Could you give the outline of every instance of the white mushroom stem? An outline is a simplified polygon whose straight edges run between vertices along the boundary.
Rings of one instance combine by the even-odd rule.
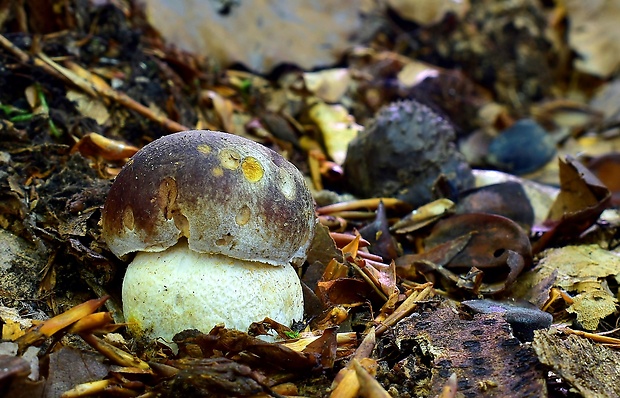
[[[303,298],[301,284],[295,271],[290,265],[276,266],[234,259],[226,256],[201,253],[190,250],[184,240],[173,247],[161,252],[139,252],[127,269],[122,288],[124,315],[131,331],[149,338],[161,337],[170,342],[175,334],[186,329],[197,329],[208,333],[216,324],[225,324],[226,327],[246,331],[252,322],[262,321],[266,316],[288,326],[295,320],[301,320],[303,316]]]

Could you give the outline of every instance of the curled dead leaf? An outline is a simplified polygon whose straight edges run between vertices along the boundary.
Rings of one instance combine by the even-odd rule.
[[[480,212],[500,215],[508,218],[516,222],[526,231],[530,230],[534,221],[534,211],[522,185],[514,180],[502,183],[489,185],[467,191],[460,195],[456,210],[459,214]]]
[[[495,294],[500,293],[510,286],[521,272],[531,264],[532,258],[531,246],[528,237],[520,226],[508,218],[496,215],[479,213],[473,213],[452,216],[437,223],[424,243],[427,251],[420,254],[404,256],[398,259],[399,272],[403,277],[413,276],[417,270],[426,275],[431,274],[437,275],[459,287],[477,294]]]
[[[569,241],[578,237],[587,229],[597,221],[601,213],[609,206],[611,199],[611,194],[608,188],[591,172],[582,164],[568,155],[565,160],[559,159],[561,188],[560,192],[550,210],[546,220],[543,225],[545,232],[532,248],[535,253],[539,252],[553,241]]]
[[[71,151],[74,152],[79,152],[83,157],[100,158],[111,161],[116,161],[126,159],[134,155],[139,149],[133,146],[121,142],[117,140],[113,140],[96,133],[88,133],[81,138],[73,147]]]

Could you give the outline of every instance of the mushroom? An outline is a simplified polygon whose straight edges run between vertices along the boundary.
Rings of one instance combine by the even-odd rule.
[[[302,174],[296,167],[275,152],[253,141],[227,133],[211,131],[186,131],[165,136],[147,145],[130,159],[113,183],[103,209],[102,220],[102,236],[113,253],[120,258],[130,253],[138,252],[127,268],[122,287],[123,310],[130,330],[137,337],[171,339],[176,333],[188,329],[198,329],[206,332],[219,323],[236,330],[246,330],[250,324],[268,317],[287,325],[303,317],[303,301],[301,284],[295,270],[289,263],[299,265],[304,261],[313,236],[316,220],[313,200]]]

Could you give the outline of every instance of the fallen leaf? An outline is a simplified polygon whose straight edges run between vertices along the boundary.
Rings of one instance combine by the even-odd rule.
[[[212,103],[214,109],[221,123],[224,130],[230,133],[235,133],[235,126],[233,122],[233,115],[234,107],[232,101],[231,101],[215,91],[211,90],[207,90],[204,95],[210,99]]]
[[[225,328],[221,326],[216,326],[207,334],[199,333],[186,339],[179,339],[177,334],[174,340],[179,345],[190,343],[198,344],[202,352],[202,356],[207,357],[218,356],[219,353],[224,352],[232,356],[242,352],[246,352],[260,358],[263,365],[269,367],[274,367],[286,370],[311,370],[317,368],[320,360],[317,355],[297,352],[279,344],[266,342],[239,331]]]
[[[4,397],[21,398],[46,398],[52,395],[45,395],[45,382],[41,381],[33,381],[28,378],[30,371],[30,364],[24,359],[18,356],[4,355],[0,355],[0,392]]]
[[[452,216],[438,222],[424,242],[426,248],[430,249],[458,238],[466,236],[471,236],[466,246],[443,266],[455,274],[462,274],[469,271],[474,267],[484,272],[484,284],[501,284],[493,288],[488,287],[488,293],[498,293],[510,285],[521,271],[530,266],[532,257],[529,238],[518,224],[502,216],[480,213],[471,213]],[[521,261],[516,259],[520,257]]]
[[[412,87],[418,84],[427,78],[432,77],[437,77],[439,74],[439,70],[431,65],[415,60],[411,60],[406,63],[397,75],[398,81],[405,87]]]
[[[105,363],[102,356],[86,351],[81,351],[63,346],[59,351],[50,354],[49,373],[47,383],[48,397],[60,396],[61,394],[79,384],[104,379],[110,370],[110,365]]]
[[[74,90],[68,90],[66,96],[69,101],[73,101],[75,103],[78,110],[84,117],[88,117],[93,119],[100,125],[105,125],[111,117],[104,102],[98,98],[94,98],[82,92]]]
[[[520,184],[523,188],[529,201],[532,206],[534,213],[534,225],[541,225],[546,219],[550,209],[559,192],[558,188],[542,184],[526,179],[498,171],[492,170],[474,170],[473,172],[476,178],[476,187],[481,187],[501,183],[514,182]]]
[[[135,154],[140,149],[117,140],[113,140],[96,133],[87,133],[72,147],[71,152],[75,152],[78,151],[83,157],[100,158],[111,161],[117,161],[129,158]]]
[[[320,359],[320,363],[323,369],[331,369],[334,365],[336,357],[337,345],[337,336],[336,332],[339,327],[329,327],[331,328],[324,329],[322,335],[316,340],[307,345],[302,352],[306,354],[313,354]]]
[[[551,287],[558,287],[572,295],[573,304],[566,310],[577,315],[577,321],[584,329],[595,330],[600,320],[615,312],[617,304],[616,298],[606,287],[606,277],[620,277],[620,256],[603,249],[596,245],[580,245],[549,249],[539,254],[542,258],[534,268],[521,276],[512,293],[517,297],[529,300],[533,291],[541,284],[546,287],[547,293]]]
[[[302,75],[307,89],[319,98],[329,103],[333,103],[338,102],[348,89],[351,81],[350,71],[346,68],[340,68],[336,69],[331,69],[315,72],[307,72]]]
[[[596,287],[588,287],[576,296],[572,298],[572,304],[565,310],[569,313],[576,314],[576,318],[577,324],[587,330],[596,330],[600,320],[616,312],[618,306],[617,299],[610,295],[608,291],[602,290],[603,288],[598,280],[593,282]]]
[[[459,197],[456,209],[456,214],[479,213],[489,213],[503,216],[516,222],[526,231],[530,230],[534,221],[534,211],[522,185],[515,181],[489,185],[464,192]]]
[[[600,215],[610,203],[611,193],[585,166],[568,155],[564,162],[559,158],[561,188],[560,192],[555,200],[543,225],[547,230],[533,246],[533,252],[538,252],[555,240],[562,241],[568,241],[576,238],[588,228],[597,221]]]
[[[382,257],[386,261],[393,260],[402,254],[402,250],[398,245],[398,243],[390,232],[385,206],[381,202],[376,212],[376,216],[374,221],[368,224],[359,230],[360,235],[370,243],[369,250],[372,253]]]
[[[350,278],[339,278],[339,279],[322,282],[320,280],[317,287],[317,295],[326,306],[341,304],[353,305],[366,302],[372,290],[371,286],[363,280]]]
[[[430,281],[434,282],[434,278],[432,274],[435,270],[450,280],[450,276],[441,272],[445,270],[444,266],[450,262],[456,255],[464,249],[471,239],[473,234],[469,233],[434,247],[421,253],[415,254],[406,254],[396,259],[395,262],[397,269],[398,275],[406,279],[415,280],[418,272],[422,274]],[[459,277],[454,276],[456,280]]]
[[[605,78],[610,76],[620,68],[620,38],[617,27],[617,22],[620,17],[620,3],[613,1],[589,2],[583,2],[579,0],[566,0],[563,4],[565,5],[569,22],[569,45],[581,56],[574,61],[575,67],[583,72],[593,74]]]
[[[589,160],[586,165],[600,180],[611,192],[611,204],[615,206],[620,206],[620,179],[617,178],[620,174],[620,152],[612,152],[599,156],[595,157]]]
[[[454,212],[455,204],[450,199],[442,198],[424,205],[414,210],[405,217],[395,223],[390,229],[399,234],[412,232],[422,228],[436,221],[440,218]]]
[[[189,396],[222,398],[232,396],[249,396],[268,391],[262,383],[265,377],[248,366],[239,363],[233,360],[225,358],[185,358],[169,362],[178,370],[169,380],[164,380],[154,388],[155,395],[164,396]]]
[[[346,158],[348,145],[364,128],[356,123],[354,117],[341,105],[330,105],[323,102],[319,102],[312,107],[309,112],[310,118],[319,126],[327,152],[332,159],[339,165],[343,164]]]

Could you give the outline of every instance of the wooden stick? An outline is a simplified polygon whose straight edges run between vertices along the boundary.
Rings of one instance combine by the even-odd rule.
[[[58,64],[41,52],[35,58],[29,55],[9,41],[7,38],[0,34],[0,45],[12,53],[23,63],[31,63],[40,68],[49,74],[74,86],[94,97],[98,95],[111,99],[128,108],[135,111],[150,120],[157,122],[171,132],[190,130],[191,129],[164,116],[157,115],[147,107],[136,101],[124,93],[115,90],[109,87],[101,87],[93,85],[85,79],[77,75],[68,69]]]

